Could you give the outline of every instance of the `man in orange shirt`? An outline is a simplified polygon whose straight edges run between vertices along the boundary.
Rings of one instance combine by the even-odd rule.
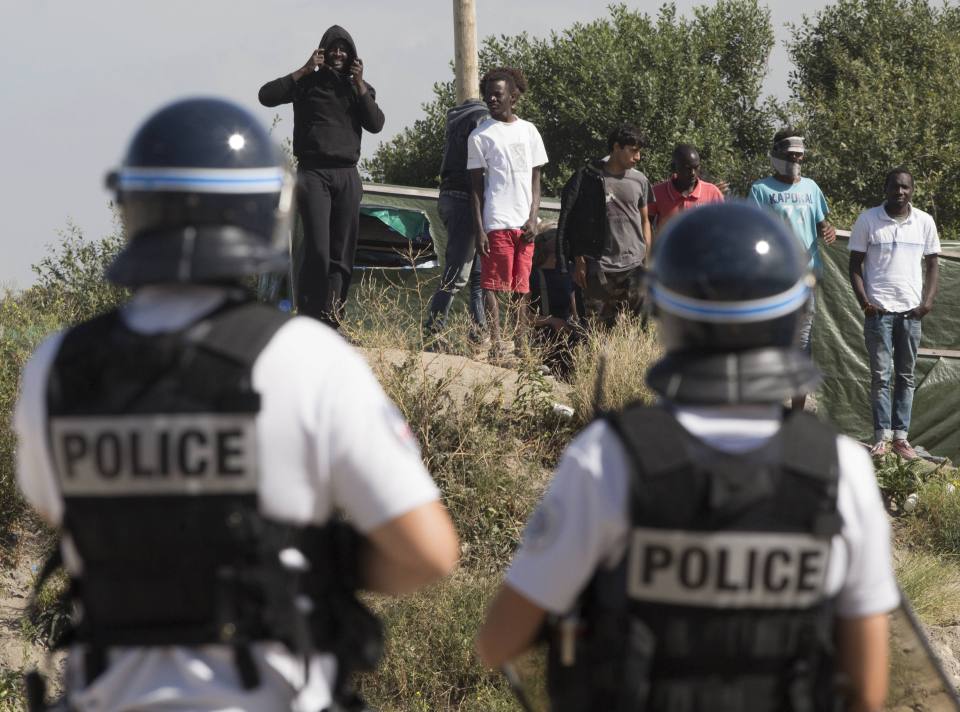
[[[677,144],[673,150],[671,166],[672,172],[671,178],[653,186],[655,200],[648,208],[651,221],[655,220],[654,234],[658,233],[672,216],[681,211],[694,207],[711,203],[723,202],[724,198],[723,193],[718,186],[701,179],[700,175],[701,159],[698,151],[692,144]]]

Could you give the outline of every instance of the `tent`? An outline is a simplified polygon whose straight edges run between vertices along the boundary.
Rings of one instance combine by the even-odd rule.
[[[446,230],[439,214],[437,205],[439,194],[437,189],[422,188],[370,183],[364,183],[361,203],[359,234],[355,269],[434,269],[442,264],[447,238]],[[266,275],[259,282],[260,295],[267,301],[284,303],[289,309],[289,284],[295,277],[302,255],[302,228],[297,219],[291,237],[291,269],[289,275]],[[556,220],[559,215],[560,203],[548,198],[541,201],[540,215],[543,220]]]
[[[361,204],[361,213],[377,208],[381,210],[374,216],[382,221],[397,233],[395,248],[399,252],[405,251],[399,237],[403,237],[415,243],[416,236],[412,230],[396,225],[395,215],[415,213],[426,219],[430,237],[438,262],[442,262],[447,239],[446,229],[439,215],[437,204],[439,193],[437,189],[419,188],[381,184],[363,183],[364,192]],[[546,198],[541,200],[540,217],[544,220],[556,220],[559,215],[560,203],[554,199]],[[366,245],[371,240],[361,232],[357,263],[359,267],[381,265],[366,265],[360,258]]]
[[[824,375],[824,382],[818,394],[818,411],[843,432],[855,438],[868,442],[874,439],[869,395],[870,379],[867,353],[863,337],[863,315],[850,286],[848,274],[848,233],[839,230],[839,239],[824,251],[824,269],[817,287],[817,314],[813,337],[814,360]],[[923,319],[921,346],[915,372],[916,384],[910,430],[911,443],[922,446],[933,454],[960,462],[960,242],[943,241],[939,264],[939,287],[933,311]]]

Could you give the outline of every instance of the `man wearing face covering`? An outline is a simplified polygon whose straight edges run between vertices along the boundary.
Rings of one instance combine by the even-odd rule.
[[[775,134],[769,155],[773,171],[773,175],[755,181],[750,188],[749,199],[763,207],[771,210],[789,224],[795,236],[800,240],[810,257],[810,266],[817,277],[821,274],[822,266],[818,237],[828,246],[836,240],[836,231],[826,218],[829,210],[824,194],[814,180],[801,176],[801,165],[805,156],[804,137],[792,127],[786,127]],[[816,307],[814,292],[807,303],[807,310],[801,326],[800,349],[809,356],[812,351],[811,335]],[[794,409],[803,409],[806,397],[801,395],[793,397],[792,404]]]
[[[350,284],[358,236],[360,203],[362,188],[357,166],[363,128],[372,133],[381,132],[385,116],[375,101],[375,89],[363,79],[364,66],[351,35],[343,28],[335,24],[327,30],[305,64],[293,72],[264,84],[259,91],[259,101],[267,108],[293,102],[294,116],[293,152],[298,161],[297,202],[304,233],[304,255],[296,279],[296,302],[299,314],[316,318],[337,329]]]

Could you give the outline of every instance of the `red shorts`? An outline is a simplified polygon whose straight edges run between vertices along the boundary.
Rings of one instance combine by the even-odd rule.
[[[534,247],[534,243],[522,239],[523,231],[519,229],[504,229],[488,232],[489,254],[481,256],[481,287],[486,290],[499,291],[510,291],[516,293],[528,293]]]

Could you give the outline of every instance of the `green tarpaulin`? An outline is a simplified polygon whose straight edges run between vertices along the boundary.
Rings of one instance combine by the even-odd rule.
[[[362,215],[367,215],[375,218],[399,234],[411,240],[427,233],[430,227],[427,215],[419,210],[399,209],[375,206],[362,205],[360,209]]]
[[[867,354],[863,337],[863,314],[853,294],[848,275],[849,250],[846,240],[840,239],[824,251],[824,271],[818,286],[817,315],[814,330],[814,359],[824,375],[824,383],[818,394],[818,410],[846,434],[866,442],[874,439],[869,395],[870,378]],[[916,382],[909,440],[936,455],[948,457],[956,463],[960,462],[960,242],[942,242],[943,252],[939,260],[940,275],[938,292],[933,311],[923,319],[921,349],[915,372]]]

